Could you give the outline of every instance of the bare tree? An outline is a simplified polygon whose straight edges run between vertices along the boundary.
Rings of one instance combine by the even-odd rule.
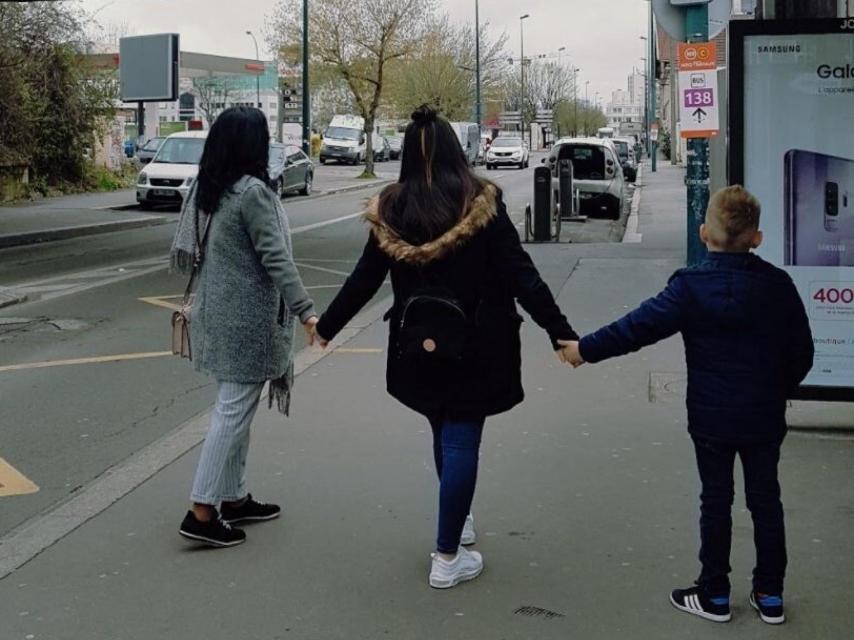
[[[193,86],[194,92],[198,98],[198,107],[203,112],[209,128],[216,118],[228,105],[229,99],[234,97],[235,89],[233,79],[227,76],[193,78]]]
[[[374,173],[372,134],[387,82],[387,74],[389,65],[411,54],[424,33],[434,10],[436,0],[374,0],[367,2],[352,0],[315,0],[310,8],[309,29],[311,38],[310,59],[328,68],[345,81],[352,94],[357,110],[365,122],[364,130],[367,135],[365,177],[372,177]],[[268,39],[276,50],[297,38],[301,41],[302,29],[300,14],[301,0],[279,0],[279,4],[267,26]]]

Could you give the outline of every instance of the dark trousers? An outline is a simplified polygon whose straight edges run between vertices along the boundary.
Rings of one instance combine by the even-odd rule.
[[[437,551],[452,554],[457,552],[466,518],[470,511],[476,484],[481,437],[485,419],[467,420],[455,420],[444,418],[434,418],[430,420],[433,435],[434,459],[440,482],[439,513],[437,544]]]
[[[777,472],[781,441],[757,444],[741,445],[713,442],[693,437],[700,478],[702,483],[700,528],[701,540],[700,561],[703,569],[697,582],[709,595],[728,595],[730,590],[730,558],[732,527],[731,509],[734,497],[734,465],[736,454],[740,457],[744,473],[746,504],[752,516],[756,551],[756,565],[753,572],[753,589],[760,593],[782,595],[787,559],[785,540],[784,517]]]

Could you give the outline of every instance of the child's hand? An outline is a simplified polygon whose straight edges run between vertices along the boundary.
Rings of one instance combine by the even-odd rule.
[[[558,340],[558,344],[561,346],[560,355],[561,362],[565,362],[573,366],[573,368],[577,368],[585,363],[585,362],[580,353],[578,341],[568,341]]]

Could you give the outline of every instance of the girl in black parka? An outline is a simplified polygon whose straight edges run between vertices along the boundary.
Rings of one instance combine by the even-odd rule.
[[[553,347],[564,360],[557,341],[574,339],[576,335],[522,245],[497,187],[477,177],[469,168],[458,140],[449,123],[425,106],[415,112],[405,134],[400,179],[371,201],[366,217],[372,229],[360,261],[316,327],[317,338],[323,346],[334,338],[374,295],[390,273],[395,303],[385,318],[390,321],[387,380],[389,394],[429,419],[434,437],[434,457],[440,481],[440,505],[437,550],[433,557],[430,586],[445,589],[480,575],[483,564],[481,555],[459,546],[476,542],[470,509],[476,481],[479,448],[485,417],[509,410],[522,401],[520,331],[522,320],[515,305],[516,300],[548,334]],[[411,310],[424,300],[437,305],[434,319],[421,317],[413,330]],[[443,324],[441,309],[458,309],[465,318],[464,324]]]

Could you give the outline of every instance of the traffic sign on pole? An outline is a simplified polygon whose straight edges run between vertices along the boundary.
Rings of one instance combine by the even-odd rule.
[[[717,135],[719,131],[719,106],[717,81],[716,48],[714,41],[702,43],[678,43],[679,92],[679,100],[681,131],[681,138],[708,138]]]

